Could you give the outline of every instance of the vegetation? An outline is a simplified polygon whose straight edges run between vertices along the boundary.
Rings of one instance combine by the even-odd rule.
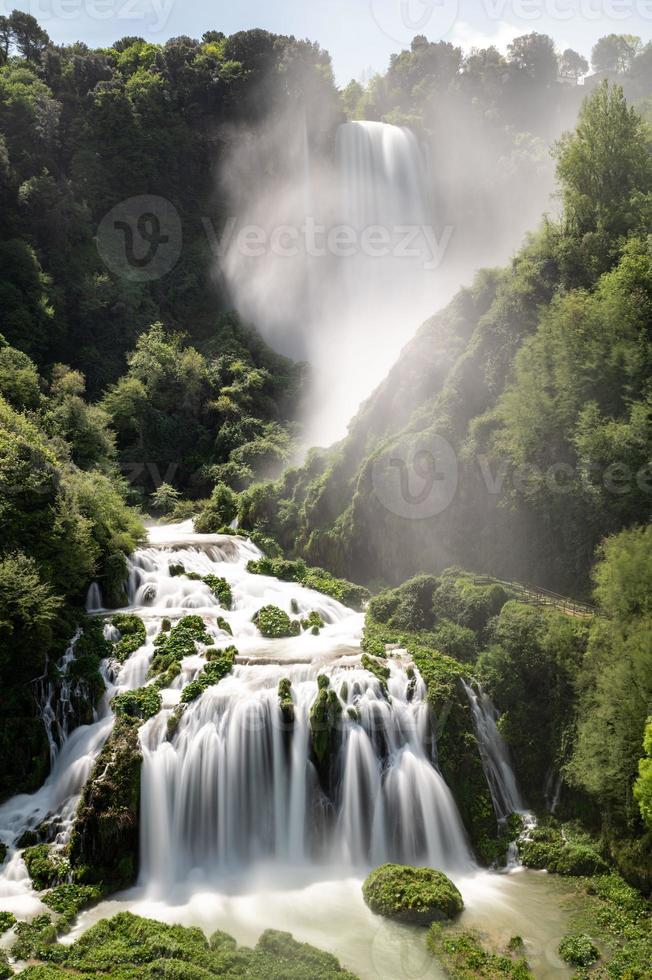
[[[362,885],[364,901],[374,913],[399,921],[426,926],[434,921],[455,918],[463,909],[462,896],[457,888],[443,872],[432,869],[393,864],[384,864],[370,873]]]
[[[342,579],[337,579],[328,572],[320,568],[309,568],[302,560],[290,560],[280,557],[270,557],[248,562],[247,569],[250,573],[268,575],[287,581],[296,582],[334,598],[346,605],[357,610],[361,610],[369,595],[368,591],[364,588]]]
[[[252,619],[263,637],[270,638],[279,638],[295,636],[300,633],[301,625],[297,620],[291,620],[287,613],[272,604],[260,608]]]
[[[150,664],[149,675],[156,678],[156,683],[159,688],[165,688],[179,674],[181,667],[181,661],[186,657],[195,655],[197,651],[196,643],[200,642],[205,646],[212,646],[214,642],[212,636],[206,632],[204,621],[201,616],[192,614],[184,617],[173,627],[168,631],[161,631],[154,641],[156,650]]]
[[[199,697],[207,687],[215,685],[232,671],[237,651],[235,647],[230,647],[223,650],[217,650],[211,651],[209,662],[200,672],[197,677],[184,688],[181,697],[182,704],[188,703]]]
[[[97,759],[89,780],[84,787],[76,815],[69,847],[70,861],[76,881],[80,884],[94,885],[101,884],[108,889],[117,889],[133,884],[138,870],[139,834],[140,780],[142,757],[138,735],[139,719],[126,715],[119,715],[116,720],[113,730]]]
[[[582,934],[565,936],[560,943],[559,948],[559,953],[562,959],[571,965],[581,967],[587,967],[596,962],[599,957],[599,951],[589,936]]]
[[[122,636],[114,648],[113,655],[121,664],[133,653],[145,644],[147,638],[145,626],[141,618],[134,614],[118,614],[113,616],[111,622]]]
[[[155,686],[149,685],[135,690],[123,692],[112,699],[111,706],[117,716],[123,715],[145,721],[154,716],[161,709],[162,699],[159,691]]]
[[[474,980],[479,977],[488,980],[499,980],[505,976],[517,978],[517,980],[530,980],[533,976],[523,955],[523,945],[519,937],[512,937],[503,953],[498,953],[486,949],[476,932],[456,928],[452,929],[433,922],[428,932],[426,945],[444,966],[448,975],[455,980]]]
[[[165,924],[122,911],[112,918],[98,923],[72,944],[65,946],[58,943],[48,916],[38,916],[30,926],[22,922],[21,936],[11,952],[22,959],[41,961],[42,965],[31,965],[21,973],[25,980],[55,980],[80,975],[92,980],[108,975],[124,980],[165,976],[200,980],[213,976],[246,976],[258,980],[300,980],[308,976],[317,980],[355,980],[354,975],[344,970],[334,956],[294,940],[290,934],[269,930],[263,933],[254,949],[239,947],[229,935],[218,931],[208,940],[200,929]]]

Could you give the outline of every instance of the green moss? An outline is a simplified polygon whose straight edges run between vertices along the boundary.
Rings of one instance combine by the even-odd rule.
[[[28,960],[32,959],[47,960],[51,959],[53,951],[56,947],[56,928],[49,914],[37,915],[31,922],[18,922],[15,926],[16,939],[11,948],[11,953],[14,958],[20,960]]]
[[[70,840],[70,859],[77,882],[87,884],[105,883],[106,887],[120,888],[133,884],[138,869],[139,835],[140,783],[142,757],[138,735],[138,719],[120,715],[116,720],[113,731],[103,747],[81,796]]]
[[[140,617],[134,614],[117,614],[112,617],[112,625],[121,633],[121,638],[114,646],[113,655],[121,664],[145,643],[147,638],[144,622]]]
[[[167,721],[166,732],[168,741],[172,741],[178,729],[179,724],[185,710],[185,705],[178,705],[170,714]]]
[[[171,620],[165,616],[161,623],[161,632],[165,633],[170,631],[171,627]]]
[[[295,582],[334,598],[353,609],[361,610],[370,596],[366,588],[333,576],[324,569],[309,567],[301,560],[292,560],[275,557],[265,558],[248,562],[247,569],[252,574],[268,575],[286,581]]]
[[[168,567],[170,577],[178,577],[186,575],[186,570],[184,564],[180,562],[171,562]]]
[[[41,899],[45,905],[61,917],[57,924],[57,929],[61,928],[62,923],[70,924],[79,912],[100,900],[103,894],[103,888],[98,885],[83,885],[71,883],[64,883],[58,885],[43,895]]]
[[[301,620],[301,626],[303,630],[308,631],[308,630],[314,635],[319,635],[320,631],[325,625],[324,621],[319,613],[315,611],[311,611],[307,617]]]
[[[537,828],[531,833],[530,838],[521,845],[519,852],[524,866],[539,870],[545,869],[564,876],[579,876],[603,874],[608,870],[608,865],[592,844],[585,839],[586,834],[579,840],[566,839],[557,826]]]
[[[26,958],[45,961],[49,966],[32,966],[23,975],[29,980],[58,980],[81,975],[89,980],[110,977],[114,980],[154,980],[159,977],[168,980],[208,980],[215,976],[246,977],[256,980],[345,980],[356,980],[355,976],[342,969],[335,957],[306,944],[296,942],[290,934],[268,930],[262,934],[254,950],[238,946],[233,938],[222,932],[216,932],[208,941],[200,929],[169,925],[122,912],[110,919],[100,921],[70,946],[58,945],[52,935],[47,936],[47,924],[43,923],[38,930],[27,927],[21,949]]]
[[[589,936],[582,934],[577,935],[567,935],[561,941],[558,949],[560,957],[567,963],[574,966],[583,967],[589,967],[599,959],[599,951]]]
[[[291,681],[287,678],[283,678],[279,681],[278,688],[278,697],[280,706],[284,721],[289,724],[292,724],[294,720],[294,704],[292,696],[292,692]]]
[[[318,675],[318,694],[310,709],[310,721],[312,749],[322,781],[327,783],[328,777],[329,764],[339,742],[340,734],[340,725],[343,707],[335,691],[331,689],[329,680],[326,675]]]
[[[160,711],[162,704],[162,699],[158,689],[154,686],[150,685],[141,688],[121,693],[113,698],[111,704],[112,709],[116,715],[125,715],[137,718],[144,721],[152,717]]]
[[[203,619],[198,615],[189,615],[184,617],[166,634],[162,632],[157,636],[155,642],[156,652],[153,657],[150,665],[149,676],[163,675],[157,679],[157,686],[162,689],[168,685],[180,671],[180,665],[183,659],[196,654],[196,643],[200,642],[208,646],[214,643],[213,638],[207,633]]]
[[[463,910],[463,900],[459,891],[443,872],[433,869],[387,863],[368,874],[362,886],[363,897],[366,903],[374,913],[403,922],[424,925],[440,920],[453,918]]]
[[[211,659],[196,678],[184,688],[181,697],[181,702],[185,704],[195,700],[210,686],[215,685],[232,671],[237,651],[235,647],[230,647],[223,650],[216,650],[212,655]]]
[[[378,681],[383,692],[387,695],[387,684],[390,674],[390,668],[375,658],[363,653],[361,660],[361,664],[362,668],[373,674]]]
[[[39,891],[51,887],[64,881],[69,873],[69,865],[67,860],[56,853],[49,844],[38,844],[26,849],[22,856],[35,889]]]
[[[258,610],[252,620],[255,624],[263,636],[267,638],[281,638],[295,636],[300,633],[300,626],[299,622],[295,620],[291,620],[287,613],[273,605],[267,605]]]
[[[0,911],[0,935],[2,935],[14,926],[17,920],[14,914],[8,911]]]
[[[480,937],[476,932],[443,926],[435,922],[428,931],[427,944],[429,949],[443,966],[448,976],[455,980],[501,980],[505,977],[512,977],[518,980],[534,980],[526,960],[522,957],[523,943],[514,941],[517,937],[509,941],[505,953],[493,952],[485,949]]]
[[[210,589],[213,594],[218,600],[224,609],[230,610],[232,606],[232,593],[231,586],[225,578],[219,577],[212,574],[204,575],[202,580]]]
[[[232,636],[233,634],[232,629],[229,623],[222,617],[218,616],[216,619],[216,624],[220,630]]]
[[[6,953],[4,950],[0,950],[0,980],[8,980],[14,976],[14,972],[10,964]]]

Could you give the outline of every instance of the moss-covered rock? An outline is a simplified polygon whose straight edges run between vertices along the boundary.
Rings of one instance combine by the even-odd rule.
[[[210,660],[196,678],[182,690],[181,703],[186,704],[195,700],[210,686],[217,684],[232,671],[237,651],[235,647],[230,647],[223,650],[218,650],[212,655]]]
[[[122,716],[116,719],[113,731],[101,752],[81,796],[70,841],[70,859],[77,882],[87,884],[103,883],[108,887],[126,887],[134,882],[138,867],[139,835],[140,782],[142,757],[138,735],[138,719]]]
[[[310,721],[312,752],[322,785],[328,792],[330,788],[332,763],[341,739],[341,720],[343,708],[342,703],[334,690],[330,686],[330,681],[326,675],[318,675],[318,694],[310,709]]]
[[[123,692],[115,696],[111,702],[112,709],[116,715],[124,715],[144,721],[152,717],[160,711],[162,703],[161,693],[152,684],[141,688]]]
[[[608,864],[587,837],[583,835],[578,839],[568,839],[563,836],[560,827],[551,825],[535,829],[527,840],[523,842],[520,848],[521,861],[527,867],[539,870],[544,869],[564,876],[579,876],[603,874],[608,871]]]
[[[378,681],[383,692],[387,695],[387,684],[390,674],[390,670],[388,666],[375,657],[370,656],[366,653],[362,655],[361,662],[361,667],[371,673]]]
[[[113,655],[121,664],[133,653],[145,644],[147,637],[144,622],[140,617],[134,614],[117,614],[112,617],[111,623],[119,632],[121,636],[120,640],[114,645]]]
[[[231,609],[233,600],[231,586],[225,578],[216,576],[212,574],[204,575],[202,580],[210,589],[213,594],[218,600],[223,608],[229,610]]]
[[[15,947],[21,958],[44,961],[47,965],[32,966],[23,974],[27,980],[61,980],[80,975],[91,980],[101,977],[110,977],[116,980],[210,980],[211,976],[246,977],[254,980],[356,980],[355,976],[343,969],[333,955],[294,940],[290,934],[269,930],[263,933],[254,949],[239,947],[231,936],[219,931],[208,940],[200,929],[165,924],[123,912],[110,919],[100,921],[75,942],[67,946],[59,945],[47,916],[35,926],[26,926],[20,945]]]
[[[39,891],[48,888],[65,881],[70,869],[68,862],[63,856],[55,851],[51,845],[41,843],[25,849],[22,856],[35,889]]]
[[[0,911],[0,936],[5,933],[14,926],[17,920],[14,914],[8,911]]]
[[[196,643],[200,642],[206,646],[213,645],[214,641],[211,635],[207,633],[204,621],[201,616],[193,614],[184,617],[167,633],[161,631],[154,641],[156,651],[150,664],[149,673],[150,678],[158,676],[156,683],[159,688],[166,688],[180,671],[180,666],[183,659],[189,656],[193,656],[197,651]]]
[[[500,980],[506,977],[512,977],[518,980],[533,980],[533,976],[523,955],[523,943],[520,937],[512,937],[503,953],[486,949],[480,937],[476,932],[443,926],[439,923],[433,923],[428,932],[426,945],[444,967],[447,975],[454,980]]]
[[[45,905],[58,915],[57,926],[59,930],[71,923],[80,911],[100,900],[104,892],[101,885],[83,885],[67,882],[58,885],[43,895],[41,899]]]
[[[313,610],[309,614],[309,615],[301,620],[301,626],[304,631],[309,631],[314,635],[318,635],[325,624],[323,619],[319,613]]]
[[[370,873],[363,884],[362,889],[365,902],[374,913],[402,922],[426,925],[436,921],[452,919],[463,910],[463,899],[458,889],[443,872],[433,869],[387,863],[381,866]]]
[[[291,620],[287,613],[274,605],[267,605],[258,610],[252,620],[260,631],[261,635],[267,638],[281,638],[299,635],[301,629],[299,621]]]
[[[291,681],[287,678],[283,678],[279,681],[278,688],[278,698],[281,711],[284,721],[289,725],[293,724],[294,720],[294,703],[292,693]]]
[[[268,575],[286,581],[295,582],[334,598],[353,609],[361,610],[369,598],[369,593],[367,589],[343,579],[337,578],[322,568],[307,566],[303,560],[291,560],[279,557],[266,557],[248,562],[247,569],[252,574]]]
[[[563,960],[571,965],[579,967],[589,967],[599,959],[599,951],[590,937],[584,934],[576,934],[564,936],[559,945],[559,955]]]

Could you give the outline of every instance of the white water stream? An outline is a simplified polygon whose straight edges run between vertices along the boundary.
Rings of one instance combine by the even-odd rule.
[[[200,614],[218,647],[234,643],[240,652],[233,673],[188,705],[172,738],[167,735],[167,719],[179,702],[181,690],[205,665],[204,648],[183,661],[181,674],[163,694],[163,710],[140,729],[143,752],[140,879],[136,888],[83,914],[69,941],[93,922],[121,907],[166,920],[229,930],[241,941],[252,943],[263,928],[277,927],[333,952],[362,977],[439,977],[442,973],[425,951],[423,932],[382,922],[364,907],[359,886],[369,868],[388,859],[444,868],[461,888],[467,907],[464,917],[506,940],[515,932],[523,935],[538,976],[564,976],[563,967],[552,951],[563,931],[563,915],[554,901],[532,915],[545,892],[540,874],[491,874],[475,867],[453,798],[439,772],[424,684],[418,676],[412,691],[403,659],[389,660],[388,699],[376,677],[361,668],[359,642],[363,618],[332,599],[298,585],[247,573],[246,562],[260,555],[256,547],[240,538],[195,535],[189,523],[150,529],[150,542],[130,560],[129,608],[145,620],[148,642],[128,659],[113,680],[106,664],[107,692],[94,724],[74,729],[57,752],[51,774],[38,793],[16,797],[0,807],[0,836],[11,848],[0,877],[0,906],[25,918],[42,909],[14,843],[25,830],[53,821],[59,845],[67,841],[80,791],[113,724],[109,702],[115,691],[143,685],[164,616],[174,622],[188,613]],[[324,786],[311,757],[309,713],[318,691],[317,675],[325,674],[344,705],[337,745]],[[307,632],[288,639],[264,640],[251,620],[257,609],[271,603],[300,618],[317,610],[326,624],[317,637]],[[225,611],[205,583],[170,574],[169,565],[181,562],[187,571],[226,577],[233,592],[232,610]],[[295,723],[284,721],[276,691],[281,677],[291,680]],[[233,638],[217,623],[220,616],[229,623]]]

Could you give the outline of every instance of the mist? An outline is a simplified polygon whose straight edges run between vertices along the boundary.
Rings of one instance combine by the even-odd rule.
[[[582,86],[560,106],[559,100],[529,100],[527,120],[519,120],[520,104],[514,105],[513,118],[527,126],[528,132],[485,118],[480,126],[474,101],[445,91],[428,107],[421,125],[411,128],[372,118],[350,121],[307,101],[303,114],[271,113],[256,127],[242,127],[229,135],[230,150],[220,169],[220,192],[229,220],[220,268],[231,303],[280,352],[311,364],[312,389],[304,404],[303,444],[325,446],[343,437],[359,405],[383,379],[421,323],[448,302],[461,286],[470,283],[477,268],[504,264],[522,242],[527,231],[536,228],[543,212],[555,213],[553,141],[574,122]]]

